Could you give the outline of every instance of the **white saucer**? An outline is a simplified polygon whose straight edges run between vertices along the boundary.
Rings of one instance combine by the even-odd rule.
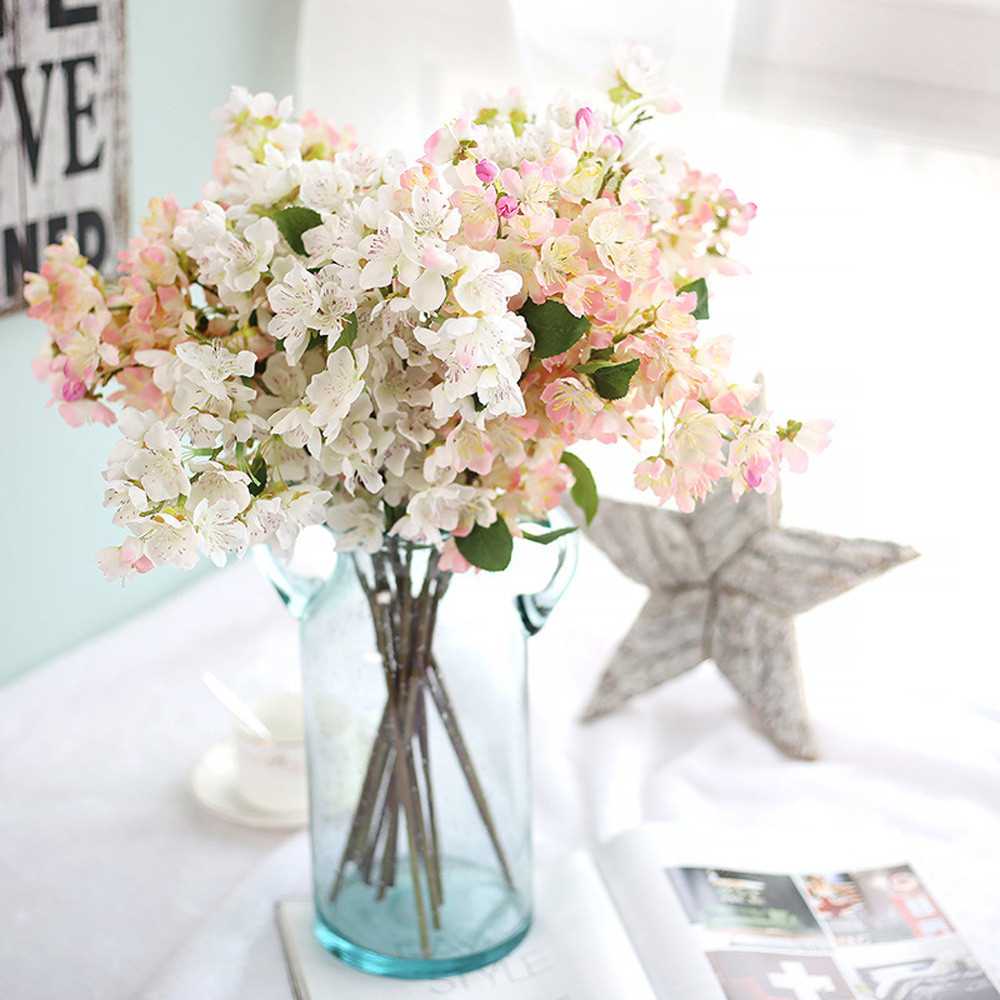
[[[308,822],[308,809],[278,813],[266,812],[247,804],[238,794],[236,788],[236,751],[231,742],[216,744],[206,752],[192,770],[190,781],[192,791],[197,801],[210,812],[236,824],[260,829],[281,830],[296,830],[305,827]]]

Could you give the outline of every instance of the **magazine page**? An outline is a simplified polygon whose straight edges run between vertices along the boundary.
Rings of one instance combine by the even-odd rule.
[[[487,968],[443,979],[408,982],[391,981],[391,995],[426,1000],[449,998],[456,1000],[625,1000],[656,1000],[591,856],[581,851],[564,859],[537,879],[535,924],[524,941],[510,956]],[[386,980],[357,972],[327,954],[312,935],[313,909],[308,899],[295,899],[279,904],[277,917],[296,1000],[383,1000],[389,993]]]
[[[689,921],[680,898],[673,888],[666,871],[679,859],[668,851],[670,826],[664,824],[648,824],[623,834],[600,846],[595,852],[595,860],[621,916],[622,922],[643,967],[657,1000],[725,1000],[725,994],[706,956],[695,928]]]
[[[721,868],[680,860],[667,828],[653,825],[625,834],[600,849],[598,862],[657,996],[674,1000],[706,1000],[724,995],[727,1000],[948,1000],[1000,1000],[1000,994],[943,913],[918,873],[908,863],[849,871],[815,870],[786,875],[752,866]]]

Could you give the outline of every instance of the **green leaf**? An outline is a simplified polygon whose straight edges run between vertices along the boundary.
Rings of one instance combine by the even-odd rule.
[[[582,374],[591,375],[601,369],[614,365],[614,361],[604,360],[592,360],[588,362],[575,367],[574,371]]]
[[[340,335],[332,348],[331,353],[343,346],[352,347],[356,339],[358,331],[358,320],[356,312],[353,312],[345,318]]]
[[[250,494],[255,497],[261,494],[267,485],[268,471],[268,467],[263,455],[258,455],[251,464],[248,471],[251,478],[251,481],[248,487]]]
[[[565,305],[552,299],[538,306],[529,300],[519,310],[535,338],[535,346],[532,353],[534,359],[543,359],[562,354],[583,337],[590,330],[590,321],[585,317],[575,317]]]
[[[620,399],[627,395],[631,380],[640,366],[640,359],[633,359],[623,363],[608,365],[602,365],[590,374],[596,391],[603,399],[614,400]]]
[[[274,220],[282,235],[296,253],[305,255],[306,253],[302,238],[303,233],[322,224],[322,219],[319,213],[311,209],[300,206],[294,206],[283,209],[274,215]]]
[[[678,289],[678,294],[693,292],[697,293],[697,305],[693,313],[694,318],[701,320],[705,320],[709,319],[708,297],[708,288],[705,278],[699,278],[694,281],[687,284]]]
[[[620,74],[616,74],[616,85],[612,87],[608,90],[608,94],[613,103],[619,105],[627,104],[639,99],[642,95],[627,84]]]
[[[522,537],[526,540],[539,544],[546,545],[560,538],[577,530],[577,526],[571,526],[554,530],[538,535],[523,533]]]
[[[614,349],[613,345],[608,347],[592,350],[590,353],[590,358],[591,362],[604,361],[609,361],[613,358]]]
[[[470,563],[480,568],[490,571],[500,571],[506,569],[510,562],[513,549],[513,539],[503,518],[498,516],[496,521],[487,528],[477,524],[467,536],[455,538],[456,545],[464,558]]]
[[[581,509],[585,516],[587,524],[591,523],[598,509],[598,497],[596,483],[592,473],[584,462],[577,455],[564,450],[560,461],[571,470],[575,481],[570,493],[572,499]]]

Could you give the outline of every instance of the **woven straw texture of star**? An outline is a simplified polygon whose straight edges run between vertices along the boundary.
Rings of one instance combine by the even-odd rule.
[[[735,504],[727,490],[719,489],[691,514],[606,500],[587,534],[624,574],[651,590],[646,604],[602,676],[583,715],[587,721],[610,713],[628,701],[711,659],[732,684],[771,741],[789,756],[811,760],[817,753],[805,702],[794,631],[794,617],[918,555],[913,549],[889,542],[844,538],[779,526],[780,496],[749,493]]]

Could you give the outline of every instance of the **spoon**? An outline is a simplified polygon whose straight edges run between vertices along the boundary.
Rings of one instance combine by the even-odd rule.
[[[210,691],[225,708],[248,730],[260,739],[270,742],[274,742],[271,732],[253,711],[230,687],[225,684],[211,672],[206,671],[202,675],[203,682]]]

